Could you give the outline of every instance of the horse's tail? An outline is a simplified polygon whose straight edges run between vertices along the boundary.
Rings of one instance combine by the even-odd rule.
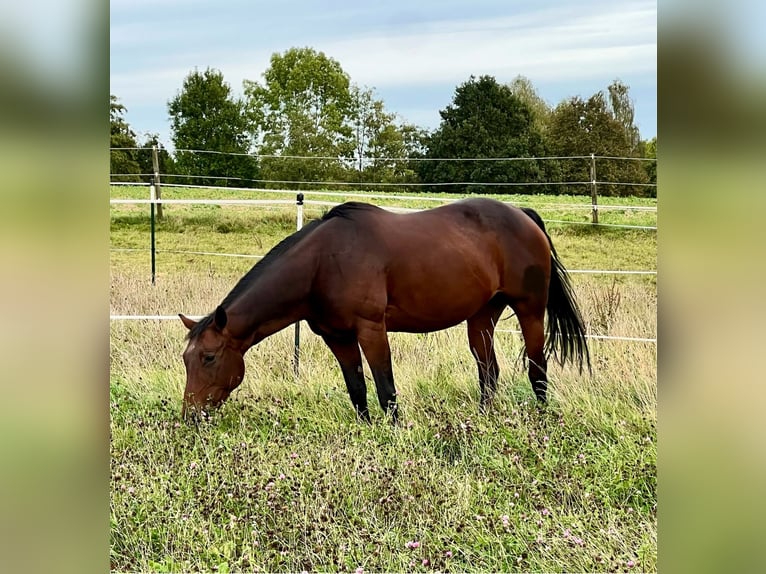
[[[551,252],[551,274],[547,304],[546,308],[548,313],[548,330],[545,347],[546,354],[556,356],[562,365],[569,359],[578,364],[581,372],[584,364],[591,370],[591,365],[584,324],[580,310],[575,299],[568,272],[560,261],[552,241],[539,214],[531,208],[521,208],[538,226],[547,237]]]

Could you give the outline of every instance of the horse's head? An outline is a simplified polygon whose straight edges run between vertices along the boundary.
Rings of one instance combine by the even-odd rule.
[[[183,354],[187,377],[183,401],[182,416],[187,419],[198,415],[222,404],[243,380],[245,370],[242,347],[239,341],[233,338],[226,330],[227,317],[224,309],[219,306],[211,318],[196,322],[179,313],[180,319],[189,330],[188,344]]]

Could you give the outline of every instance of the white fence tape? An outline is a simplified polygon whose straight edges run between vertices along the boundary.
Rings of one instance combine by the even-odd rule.
[[[227,253],[221,252],[211,252],[158,249],[154,251],[158,254],[165,253],[187,255],[219,256],[226,257],[260,259],[265,255]],[[571,274],[597,274],[620,275],[657,275],[657,271],[647,270],[582,270],[574,269],[567,272]],[[110,248],[110,251],[121,252],[149,252],[151,248]]]
[[[132,321],[136,320],[147,321],[151,320],[162,321],[179,321],[179,315],[133,315],[115,314],[110,316],[110,321]],[[602,340],[608,340],[657,343],[657,339],[653,338],[627,337],[600,335],[586,335],[586,338]],[[521,334],[521,330],[514,330],[496,329],[496,333],[504,333]],[[191,319],[198,320],[204,316],[198,315],[184,315]]]

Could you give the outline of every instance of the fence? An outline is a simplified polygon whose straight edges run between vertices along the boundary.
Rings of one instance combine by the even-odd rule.
[[[250,205],[258,206],[296,205],[296,214],[297,230],[302,227],[303,205],[325,206],[334,207],[338,202],[304,199],[308,196],[325,197],[341,196],[356,198],[449,203],[463,198],[437,198],[425,196],[408,196],[402,195],[313,191],[305,191],[297,193],[293,190],[279,189],[223,188],[227,191],[256,191],[271,194],[281,195],[288,194],[294,196],[295,200],[262,199],[160,199],[153,178],[149,185],[148,199],[110,199],[110,204],[115,205],[150,205],[150,225],[151,277],[154,285],[156,275],[155,206],[159,209],[162,205]],[[593,205],[549,204],[548,207],[562,207],[580,209],[592,209],[594,216],[590,223],[552,219],[543,219],[547,223],[553,223],[573,225],[590,225],[609,228],[634,229],[656,231],[657,226],[611,224],[598,222],[598,208]],[[172,253],[212,256],[258,258],[262,255],[195,251],[174,251]],[[571,273],[640,274],[656,274],[655,271],[580,270],[572,270]],[[602,211],[611,209],[649,211],[656,211],[656,207],[614,205],[601,207]],[[194,189],[212,189],[207,186],[184,186],[177,184],[166,184],[166,187],[174,187]],[[385,209],[396,211],[419,211],[417,209],[395,206],[384,206]],[[122,182],[115,182],[110,185],[136,185]]]
[[[207,156],[229,156],[281,162],[299,162],[303,165],[336,165],[342,173],[330,180],[320,177],[329,173],[326,169],[308,169],[304,174],[302,169],[295,172],[302,174],[299,180],[264,178],[235,177],[230,174],[209,175],[217,170],[212,167],[207,174],[163,173],[164,182],[182,185],[221,181],[227,187],[231,184],[253,187],[287,186],[293,192],[306,189],[355,187],[370,188],[442,189],[447,188],[536,188],[547,193],[554,188],[578,188],[591,197],[591,215],[593,223],[598,223],[598,189],[629,189],[638,194],[643,190],[651,190],[656,197],[656,184],[644,168],[635,168],[641,164],[656,164],[656,158],[608,156],[595,154],[566,156],[441,158],[423,157],[376,157],[348,158],[327,156],[277,155],[225,152],[211,150],[177,149],[176,154]],[[414,164],[435,162],[472,164],[501,163],[505,166],[520,162],[536,167],[528,172],[535,181],[505,181],[502,173],[489,176],[482,181],[475,181],[473,171],[469,175],[471,181],[420,181],[411,168]],[[151,151],[152,173],[112,173],[112,179],[120,178],[147,183],[151,177],[157,185],[157,197],[161,199],[158,147],[150,148],[128,147],[111,149],[122,152]],[[365,177],[360,167],[365,163],[369,165],[383,164],[409,166],[405,172],[387,176],[387,181]],[[358,172],[348,166],[360,165]],[[161,217],[161,204],[158,204],[158,216]],[[574,167],[571,162],[579,162],[580,166]],[[565,179],[560,181],[553,179],[560,176]],[[604,165],[597,169],[597,162]],[[285,173],[278,169],[275,174]],[[410,176],[402,175],[409,170]],[[311,178],[311,173],[320,178]],[[631,181],[620,181],[626,177]],[[609,195],[623,195],[614,192]],[[553,162],[552,173],[549,168]]]

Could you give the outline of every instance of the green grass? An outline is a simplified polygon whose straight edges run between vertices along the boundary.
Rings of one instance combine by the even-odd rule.
[[[242,275],[258,260],[212,256],[203,256],[173,253],[180,251],[197,251],[252,255],[262,255],[296,228],[296,209],[294,205],[256,206],[164,205],[164,218],[156,223],[157,273],[224,272]],[[546,220],[578,222],[574,224],[548,223],[557,249],[569,269],[656,270],[656,231],[589,226],[590,210],[578,208],[587,205],[588,199],[580,196],[497,195],[498,199],[535,207]],[[150,269],[150,221],[148,205],[115,205],[111,207],[112,271],[129,270],[139,268]],[[166,188],[162,198],[200,198],[284,199],[292,197],[264,192]],[[616,225],[656,226],[657,219],[655,211],[614,210],[601,212],[600,222]],[[112,188],[112,197],[147,199],[147,187],[117,186]],[[601,205],[608,201],[613,205],[656,207],[656,199],[604,198]],[[420,208],[433,207],[438,204],[421,200],[375,200],[377,204]],[[305,221],[321,216],[328,206],[305,206]],[[335,195],[328,200],[359,199]],[[568,209],[557,206],[577,204],[578,209]],[[434,197],[453,198],[458,196],[442,194]]]
[[[180,422],[179,413],[184,381],[183,353],[185,330],[179,321],[113,322],[110,328],[111,560],[114,571],[353,571],[361,567],[368,571],[656,571],[656,349],[654,344],[591,340],[594,376],[581,375],[570,367],[551,366],[550,405],[538,408],[519,358],[522,347],[517,334],[497,333],[497,346],[502,374],[496,399],[488,415],[478,414],[479,389],[464,327],[426,335],[391,334],[391,347],[402,415],[402,425],[393,429],[382,416],[371,379],[367,381],[373,425],[357,424],[338,366],[323,343],[304,328],[299,378],[291,372],[292,330],[286,330],[262,342],[246,355],[247,379],[215,417],[194,427]],[[213,309],[254,260],[159,253],[157,286],[148,284],[148,253],[112,252],[112,313],[204,313]],[[166,205],[166,217],[159,225],[158,248],[262,254],[294,228],[294,210]],[[579,276],[573,278],[590,333],[656,337],[656,282],[654,278]],[[553,240],[568,268],[656,269],[656,232],[551,225]],[[148,247],[147,208],[112,207],[112,247]],[[516,329],[515,318],[504,319],[500,328]]]

